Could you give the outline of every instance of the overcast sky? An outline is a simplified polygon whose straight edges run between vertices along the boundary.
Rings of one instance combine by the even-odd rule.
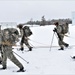
[[[28,21],[32,18],[36,21],[37,20],[41,20],[41,18],[44,14],[46,16],[44,17],[48,20],[54,19],[65,18],[72,18],[72,12],[75,11],[75,1],[73,0],[0,0],[0,22],[11,22],[24,23]]]

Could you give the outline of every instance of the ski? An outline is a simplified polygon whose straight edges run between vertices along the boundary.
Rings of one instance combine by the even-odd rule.
[[[70,47],[66,47],[63,49],[72,49],[74,47],[72,46],[68,46]]]
[[[22,51],[20,50],[17,50],[23,52],[21,53],[28,52],[30,51],[28,50],[24,50]]]
[[[32,52],[29,50],[23,50],[26,52]]]
[[[13,70],[12,72],[18,72],[16,73],[22,72],[26,72],[26,70],[21,71],[17,71]]]

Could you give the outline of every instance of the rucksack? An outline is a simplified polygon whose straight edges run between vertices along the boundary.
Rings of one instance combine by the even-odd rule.
[[[6,42],[7,41],[11,43],[11,44],[15,44],[18,40],[19,42],[19,33],[17,29],[13,28],[7,28],[3,30],[2,31],[2,42]]]
[[[68,33],[69,29],[69,26],[67,22],[66,24],[60,25],[62,28],[62,32],[60,33],[64,34]]]
[[[31,30],[28,26],[24,26],[26,27],[23,27],[24,34],[28,37],[32,35],[33,34]]]

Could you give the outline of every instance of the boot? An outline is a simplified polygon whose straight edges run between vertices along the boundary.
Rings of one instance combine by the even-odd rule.
[[[71,57],[74,59],[75,59],[75,56]]]
[[[22,47],[19,49],[22,51],[25,49]]]
[[[6,68],[7,67],[4,67],[0,68],[0,70],[5,70]]]
[[[32,47],[30,47],[28,51],[32,51]]]
[[[64,50],[64,48],[62,47],[59,49],[57,50]]]
[[[24,67],[20,68],[17,72],[24,72],[24,70],[25,72]]]
[[[70,44],[65,44],[65,47],[68,47],[69,45]]]
[[[29,51],[32,51],[32,47],[31,48],[30,46]]]

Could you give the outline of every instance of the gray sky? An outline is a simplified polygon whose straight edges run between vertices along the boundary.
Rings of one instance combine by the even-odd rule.
[[[72,16],[72,12],[75,11],[75,1],[73,0],[0,0],[0,22],[12,22],[23,23],[29,21],[32,17],[34,21],[39,20],[41,20],[41,18],[44,14],[46,16],[44,17],[48,20],[54,19],[65,18],[71,18]]]

